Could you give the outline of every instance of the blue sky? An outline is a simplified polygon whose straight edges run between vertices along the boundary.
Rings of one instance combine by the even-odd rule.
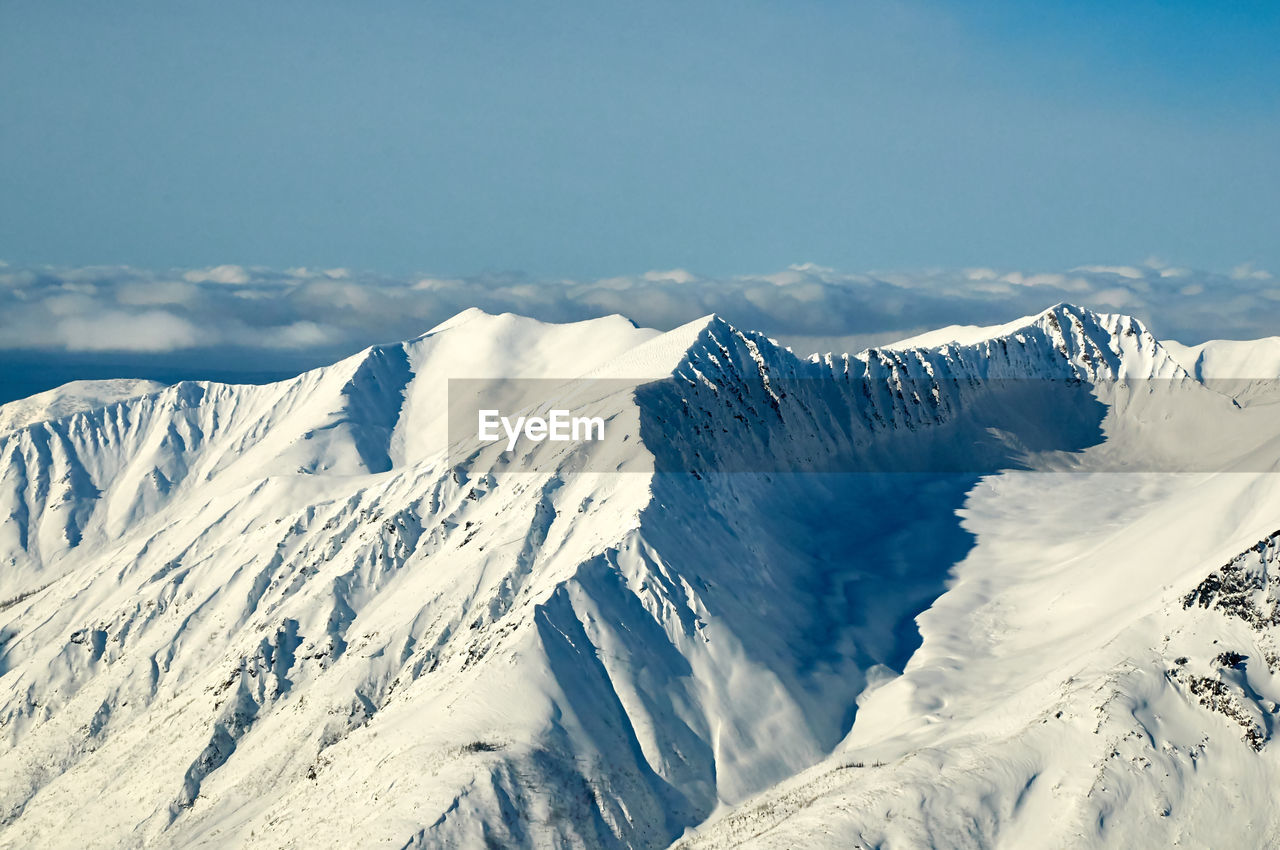
[[[99,4],[5,0],[0,18],[0,258],[15,264],[178,266],[341,266],[397,274],[469,275],[516,269],[535,276],[595,277],[679,266],[709,275],[764,273],[805,261],[848,270],[973,266],[1062,269],[1083,263],[1136,263],[1154,255],[1169,263],[1226,271],[1245,261],[1280,270],[1280,4],[1272,2],[837,2],[555,3],[138,2]]]

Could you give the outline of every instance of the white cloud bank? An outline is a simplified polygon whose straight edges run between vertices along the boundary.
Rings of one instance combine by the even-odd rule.
[[[367,344],[413,337],[466,307],[515,312],[559,322],[621,312],[641,325],[668,328],[713,311],[737,324],[765,331],[803,349],[855,349],[945,325],[1000,323],[1065,300],[1097,309],[1131,313],[1146,321],[1158,336],[1192,343],[1211,338],[1250,338],[1280,334],[1280,282],[1270,272],[1245,264],[1228,273],[1196,272],[1150,261],[1139,266],[1086,266],[1062,272],[1004,271],[986,268],[908,273],[848,274],[808,264],[769,274],[707,279],[680,269],[587,281],[539,280],[517,275],[446,278],[364,275],[347,270],[267,269],[224,265],[212,268],[153,271],[124,267],[28,268],[0,265],[0,349],[40,349],[70,352],[163,352],[193,349],[353,350]]]

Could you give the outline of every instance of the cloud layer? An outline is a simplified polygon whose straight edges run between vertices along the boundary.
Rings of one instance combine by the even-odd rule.
[[[998,324],[1065,300],[1099,310],[1130,313],[1145,321],[1158,336],[1193,343],[1212,338],[1250,338],[1280,334],[1280,282],[1270,272],[1245,265],[1225,274],[1176,269],[1153,260],[1141,266],[1087,266],[1058,273],[973,269],[903,273],[852,274],[804,264],[771,274],[709,279],[681,270],[585,281],[534,279],[515,274],[465,278],[391,277],[342,270],[276,270],[225,265],[207,269],[143,270],[125,267],[31,268],[0,266],[0,350],[157,353],[196,349],[272,350],[286,352],[354,350],[365,345],[415,336],[466,307],[515,312],[550,321],[567,321],[620,312],[642,325],[666,329],[714,311],[742,327],[763,330],[802,350],[853,350],[948,324]]]

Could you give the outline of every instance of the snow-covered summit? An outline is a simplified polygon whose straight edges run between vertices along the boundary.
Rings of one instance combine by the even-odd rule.
[[[1037,315],[1024,317],[1002,325],[986,327],[952,326],[880,347],[874,352],[895,351],[934,350],[947,354],[971,351],[989,358],[998,346],[1003,353],[1013,344],[1028,350],[1022,365],[1032,367],[1031,358],[1052,359],[1054,353],[1067,360],[1082,378],[1090,380],[1125,379],[1180,379],[1186,377],[1186,370],[1138,319],[1125,315],[1098,313],[1066,303],[1060,303]]]
[[[159,391],[164,385],[154,381],[138,379],[75,380],[59,387],[25,398],[0,405],[0,433],[19,429],[38,422],[63,418],[75,413],[102,407],[109,404]]]

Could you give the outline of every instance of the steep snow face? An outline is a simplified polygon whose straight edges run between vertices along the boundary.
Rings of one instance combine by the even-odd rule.
[[[830,758],[704,828],[680,846],[836,847],[917,846],[968,847],[1271,846],[1280,827],[1269,799],[1280,768],[1272,748],[1278,686],[1271,590],[1276,577],[1274,528],[1280,505],[1273,474],[1169,475],[1093,475],[1010,472],[983,481],[966,502],[964,525],[978,540],[956,571],[955,585],[918,619],[924,641],[899,678],[864,696],[852,732]]]
[[[1267,797],[1280,767],[1270,748],[1280,691],[1274,595],[1280,454],[1265,410],[1243,410],[1171,368],[1160,346],[1136,328],[1127,345],[1101,346],[1071,363],[1077,369],[1104,362],[1099,397],[1109,400],[1101,441],[1083,448],[1073,463],[1054,472],[1007,471],[984,477],[963,499],[963,528],[975,541],[958,561],[950,587],[917,618],[922,642],[899,676],[862,693],[852,730],[827,759],[699,828],[680,847],[913,846],[981,847],[1138,846],[1258,846],[1274,842],[1280,827]],[[1192,446],[1213,471],[1209,474],[1134,474],[1122,470],[1160,468],[1176,443]],[[1140,380],[1155,375],[1157,392],[1118,393],[1107,379],[1123,373]],[[1007,340],[973,343],[994,354]],[[1105,354],[1122,348],[1119,365]],[[1105,468],[1105,474],[1061,470]]]
[[[6,748],[0,790],[3,839],[14,846],[157,841],[179,847],[198,840],[278,846],[256,818],[299,817],[290,838],[311,847],[314,824],[332,821],[336,829],[318,842],[347,847],[352,820],[377,821],[375,832],[404,842],[442,819],[453,799],[481,780],[479,813],[439,826],[464,833],[503,823],[503,809],[482,790],[505,777],[519,795],[523,768],[551,773],[537,799],[548,807],[576,775],[575,747],[550,743],[561,684],[549,674],[536,614],[566,580],[628,534],[649,494],[640,477],[511,477],[504,481],[443,466],[443,445],[426,460],[414,460],[410,424],[426,428],[444,411],[443,380],[454,375],[531,373],[571,376],[614,348],[629,348],[654,335],[619,319],[553,327],[517,317],[468,314],[409,344],[377,347],[330,367],[266,388],[184,383],[153,396],[26,428],[3,439],[9,599],[3,622],[3,712]],[[402,778],[391,818],[385,805],[343,806],[351,773],[374,787]],[[585,844],[610,827],[588,815],[593,801],[572,798],[583,814],[559,826]],[[88,795],[95,832],[71,834],[63,828],[69,799],[81,811]],[[639,822],[665,836],[661,817]]]
[[[1084,724],[1040,724],[1066,669],[1085,685],[1066,691],[1083,717],[1094,685],[1135,666],[1117,688],[1138,701],[1153,687],[1209,700],[1178,715],[1185,731],[1220,722],[1260,765],[1244,723],[1270,691],[1250,679],[1223,696],[1202,642],[1218,624],[1255,630],[1233,612],[1246,585],[1265,614],[1272,559],[1240,579],[1230,570],[1185,608],[1193,590],[1269,512],[1273,426],[1195,382],[1136,321],[1062,305],[983,339],[806,360],[711,316],[662,335],[616,317],[563,326],[467,311],[415,340],[376,348],[287,382],[254,388],[192,382],[0,434],[0,628],[0,846],[348,847],[354,831],[370,846],[664,846],[713,817],[696,839],[732,843],[761,823],[807,844],[814,828],[786,802],[806,794],[839,810],[845,762],[868,752],[887,766],[857,774],[857,794],[884,802],[896,787],[920,789],[903,835],[1001,840],[1024,822],[1012,790],[1047,747],[1070,743],[1071,757],[1054,763],[1082,819],[1092,811],[1082,789],[1098,739]],[[490,452],[450,463],[445,422],[450,377],[617,381],[602,405],[629,439],[615,445],[539,445],[526,472],[495,473]],[[1122,379],[1175,385],[1212,415],[1173,436],[1245,421],[1253,439],[1222,448],[1213,463],[1237,462],[1249,474],[1181,476],[997,473],[1001,469],[1109,468],[1144,446],[1172,410],[1158,395],[1117,395]],[[1147,639],[1165,614],[1183,624],[1187,663],[1162,666],[1167,647]],[[937,754],[951,758],[952,809],[924,799]],[[898,829],[878,802],[840,837]],[[1199,792],[1185,782],[1177,811],[1192,811]]]
[[[641,387],[638,395],[648,429],[644,443],[656,454],[659,468],[669,471],[989,472],[1013,466],[1078,468],[1084,462],[1096,469],[1147,471],[1199,471],[1222,468],[1252,450],[1264,464],[1276,429],[1264,411],[1242,413],[1237,404],[1192,379],[1139,322],[1128,317],[1096,314],[1061,304],[1019,326],[996,328],[1002,335],[962,345],[948,343],[936,348],[878,348],[851,355],[798,359],[760,335],[740,333],[722,321],[712,321],[689,346],[671,381]],[[669,428],[673,421],[687,422],[688,428]]]

